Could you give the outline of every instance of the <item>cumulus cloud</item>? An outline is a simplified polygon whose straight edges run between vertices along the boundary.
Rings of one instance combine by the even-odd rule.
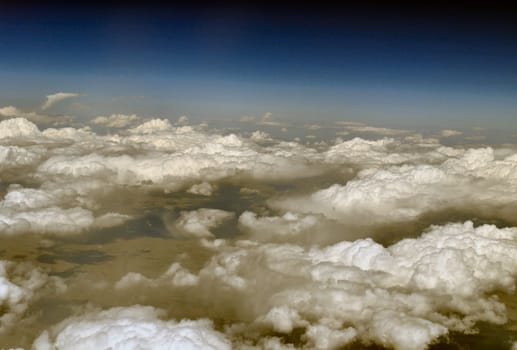
[[[214,186],[207,182],[203,182],[201,183],[192,185],[187,191],[188,193],[205,196],[211,196],[214,191],[215,189],[216,191],[216,186]]]
[[[288,212],[281,216],[268,216],[260,217],[256,214],[250,211],[246,211],[239,216],[238,222],[240,230],[249,235],[250,239],[263,242],[289,242],[296,241],[299,245],[308,242],[312,243],[329,239],[327,234],[332,234],[336,225],[320,215],[307,215]]]
[[[41,106],[42,110],[48,109],[49,108],[55,104],[65,99],[66,99],[79,96],[79,94],[75,93],[70,93],[61,92],[49,95],[46,96],[46,100],[44,104]]]
[[[234,218],[234,213],[218,209],[203,208],[193,211],[182,211],[179,217],[174,224],[174,227],[169,228],[173,235],[185,237],[206,238],[214,237],[211,230],[219,226],[225,222]]]
[[[503,325],[507,319],[505,305],[494,295],[514,292],[517,270],[517,229],[484,225],[475,228],[471,221],[432,227],[417,238],[405,239],[386,248],[369,238],[352,241],[342,241],[329,246],[304,248],[294,243],[262,243],[240,240],[232,244],[214,246],[217,252],[196,275],[175,262],[161,277],[152,280],[138,273],[129,273],[117,283],[117,288],[122,290],[136,286],[189,288],[189,298],[194,302],[212,305],[207,312],[217,317],[220,304],[235,310],[231,318],[234,324],[227,327],[225,333],[238,347],[246,348],[246,344],[257,344],[257,348],[275,345],[279,348],[296,348],[279,338],[271,337],[272,333],[293,336],[295,328],[300,336],[296,341],[301,348],[337,349],[357,342],[404,350],[423,349],[452,331],[470,333],[479,321]],[[271,220],[266,225],[259,223],[258,229],[266,230],[274,226]]]
[[[510,219],[509,211],[504,210],[504,205],[512,204],[517,193],[517,162],[514,154],[499,160],[495,159],[494,149],[489,148],[471,149],[458,158],[451,158],[439,165],[405,165],[379,169],[373,168],[361,171],[356,178],[343,185],[336,184],[307,196],[282,200],[277,203],[278,207],[293,210],[323,214],[328,217],[344,221],[367,219],[372,223],[399,221],[417,218],[425,213],[453,208],[462,208],[477,207],[488,211],[487,207],[502,208],[499,212],[491,213],[501,218]]]
[[[356,341],[401,349],[424,349],[435,340],[451,331],[469,332],[478,320],[502,325],[506,320],[505,306],[493,295],[500,291],[513,292],[517,272],[517,228],[502,229],[489,225],[474,227],[471,222],[433,227],[419,238],[406,239],[386,248],[369,239],[342,242],[323,248],[303,248],[294,244],[264,244],[242,241],[234,246],[224,247],[199,273],[199,289],[210,286],[212,302],[229,297],[243,319],[250,320],[248,326],[233,328],[232,336],[263,336],[273,331],[289,335],[295,328],[306,331],[300,340],[306,347],[323,348],[335,348]],[[256,331],[247,333],[248,327]]]
[[[120,114],[113,114],[107,117],[105,116],[99,116],[93,119],[91,123],[98,125],[102,125],[107,127],[116,128],[124,128],[140,120],[140,117],[134,114],[130,115]]]
[[[24,315],[31,303],[39,297],[39,294],[45,286],[52,284],[57,286],[59,279],[50,277],[40,269],[33,266],[27,263],[18,264],[10,261],[0,260],[0,335],[15,327],[17,323]]]
[[[285,123],[283,123],[276,121],[274,117],[272,112],[266,112],[262,117],[260,121],[257,122],[258,125],[273,126],[285,126]]]
[[[251,140],[259,142],[268,141],[272,141],[271,135],[265,132],[258,130],[252,133],[250,137]]]
[[[189,123],[189,118],[185,115],[178,117],[178,119],[177,124],[181,125],[185,125]]]
[[[86,349],[178,349],[192,350],[196,349],[219,350],[231,350],[231,344],[222,334],[214,330],[209,320],[184,320],[180,322],[163,320],[166,313],[162,310],[147,306],[138,306],[114,308],[102,311],[92,312],[79,316],[68,318],[48,331],[44,331],[34,342],[33,349],[37,350],[56,349],[64,350],[69,349],[79,350]]]
[[[26,112],[19,109],[13,106],[8,106],[0,108],[0,117],[7,118],[22,118],[27,119],[35,123],[43,125],[61,125],[66,124],[71,122],[72,118],[68,116],[58,115],[53,116],[40,114],[33,111]]]

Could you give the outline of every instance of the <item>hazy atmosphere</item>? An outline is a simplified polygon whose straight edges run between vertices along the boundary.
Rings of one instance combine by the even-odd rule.
[[[0,5],[0,348],[45,350],[86,349],[211,349],[216,350],[375,349],[517,349],[517,34],[517,12],[505,5],[478,1],[449,5],[441,2],[416,4],[371,2],[336,6],[314,5],[306,2],[287,4],[105,5]]]

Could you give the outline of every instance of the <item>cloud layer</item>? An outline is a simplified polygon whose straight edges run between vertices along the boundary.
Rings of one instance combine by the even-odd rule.
[[[72,245],[108,255],[119,268],[109,272],[105,280],[97,280],[88,274],[100,267],[88,264],[49,266],[62,273],[67,283],[85,293],[114,295],[115,301],[67,308],[53,326],[40,326],[34,349],[139,348],[283,349],[287,348],[334,349],[360,344],[399,349],[424,349],[436,342],[446,342],[450,333],[472,333],[480,321],[502,326],[508,320],[506,307],[499,295],[514,293],[517,270],[517,228],[503,226],[517,226],[517,147],[512,145],[472,148],[443,146],[439,140],[404,130],[375,128],[357,124],[342,124],[347,132],[389,135],[372,141],[358,137],[310,144],[279,140],[261,130],[245,132],[208,129],[206,125],[189,125],[186,116],[173,123],[166,119],[144,120],[137,116],[116,114],[95,119],[90,123],[116,129],[109,134],[96,133],[88,127],[41,128],[27,119],[35,117],[9,107],[0,113],[19,117],[0,121],[0,239],[6,242],[37,240],[30,253],[35,264],[47,261],[38,254],[42,246],[56,246],[56,252]],[[0,332],[8,333],[17,322],[30,322],[26,315],[47,286],[64,284],[33,264],[2,260],[0,264]],[[119,250],[102,251],[137,237],[157,240],[169,248],[164,256],[154,256],[154,252],[136,252],[122,264]],[[182,314],[182,298],[198,309]],[[71,291],[63,300],[63,305],[79,303]],[[269,112],[258,123],[278,125]],[[52,95],[50,106],[68,95]],[[161,269],[149,271],[141,267],[157,263]],[[441,137],[459,136],[445,129]],[[318,127],[307,124],[306,128],[318,132]],[[143,300],[148,306],[132,305]]]

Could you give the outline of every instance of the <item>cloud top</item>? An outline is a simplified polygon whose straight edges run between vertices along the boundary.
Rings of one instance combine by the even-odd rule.
[[[79,94],[75,93],[74,93],[61,92],[49,95],[46,96],[46,100],[40,109],[45,110],[49,108],[59,102],[66,99],[79,96]]]

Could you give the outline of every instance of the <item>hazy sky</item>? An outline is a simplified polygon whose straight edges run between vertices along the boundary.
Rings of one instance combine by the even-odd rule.
[[[5,7],[0,13],[0,106],[13,105],[30,110],[42,104],[41,96],[63,91],[79,93],[80,97],[56,106],[48,112],[72,114],[83,118],[112,113],[131,113],[176,117],[184,114],[195,119],[237,119],[242,115],[261,115],[268,111],[279,117],[294,120],[361,120],[386,124],[437,124],[477,126],[517,126],[517,24],[515,13],[506,8],[489,6],[476,2],[452,7],[441,4],[412,6],[363,6],[315,7],[307,5],[271,6],[130,7],[112,6],[94,9],[80,6],[57,7]]]

